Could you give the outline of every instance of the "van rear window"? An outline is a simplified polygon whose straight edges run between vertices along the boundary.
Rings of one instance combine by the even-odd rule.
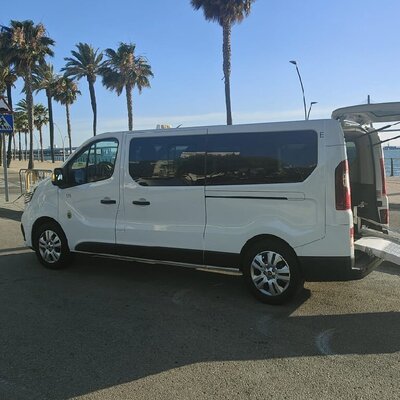
[[[207,142],[206,175],[206,185],[266,184],[271,183],[282,183],[303,182],[317,166],[317,154],[318,140],[316,131],[291,131],[289,132],[242,133],[208,135]]]

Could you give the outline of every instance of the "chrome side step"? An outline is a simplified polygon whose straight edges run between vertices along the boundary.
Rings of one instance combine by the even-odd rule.
[[[179,262],[159,260],[147,259],[134,257],[114,255],[102,253],[95,253],[80,251],[72,251],[78,254],[83,254],[95,257],[107,258],[112,259],[124,261],[131,261],[148,264],[174,266],[202,270],[217,272],[234,273],[232,274],[243,275],[238,268],[223,267],[204,265],[195,264],[191,264]]]

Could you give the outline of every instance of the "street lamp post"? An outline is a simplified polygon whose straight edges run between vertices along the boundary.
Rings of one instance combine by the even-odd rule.
[[[65,160],[65,144],[64,139],[62,135],[61,131],[57,124],[54,121],[54,125],[58,128],[57,129],[59,132],[62,143],[63,151],[63,163]]]
[[[308,119],[306,105],[306,101],[304,88],[302,80],[297,63],[296,61],[292,60],[288,62],[292,63],[291,64],[295,65],[298,76],[300,83],[302,92],[304,109],[305,120],[307,120]]]
[[[39,154],[40,145],[38,140],[36,136],[34,134],[33,137],[35,139],[37,147],[37,159],[39,162],[40,158],[40,152]]]
[[[68,137],[66,134],[63,139],[64,152],[65,154],[65,142],[68,141]],[[69,151],[68,153],[68,157],[70,155]]]
[[[319,103],[314,101],[310,103],[310,105],[307,116],[307,120],[309,119],[311,110],[313,105]]]

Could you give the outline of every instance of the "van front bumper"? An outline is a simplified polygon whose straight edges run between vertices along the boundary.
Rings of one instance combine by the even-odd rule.
[[[371,272],[383,262],[383,260],[374,256],[370,256],[365,253],[357,252],[355,259],[350,257],[299,257],[301,271],[305,280],[313,282],[334,281],[346,281],[362,279]]]
[[[24,242],[26,242],[26,239],[24,227],[22,223],[20,225],[21,231],[23,238]]]
[[[24,241],[24,245],[31,248],[32,247],[31,236],[31,232],[32,226],[31,222],[32,218],[28,215],[27,209],[26,208],[21,217],[21,231]]]

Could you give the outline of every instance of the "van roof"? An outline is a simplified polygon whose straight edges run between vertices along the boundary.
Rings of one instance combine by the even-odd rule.
[[[117,135],[130,134],[141,135],[156,134],[156,136],[166,134],[170,132],[179,132],[192,131],[190,132],[209,130],[213,132],[228,133],[241,132],[245,129],[249,129],[249,132],[254,131],[261,126],[265,126],[268,131],[273,131],[303,129],[321,129],[321,126],[328,124],[337,124],[338,122],[331,119],[317,119],[313,120],[308,120],[276,122],[253,123],[247,124],[221,125],[200,126],[159,129],[136,130],[130,131],[105,132],[104,134],[110,134]]]

